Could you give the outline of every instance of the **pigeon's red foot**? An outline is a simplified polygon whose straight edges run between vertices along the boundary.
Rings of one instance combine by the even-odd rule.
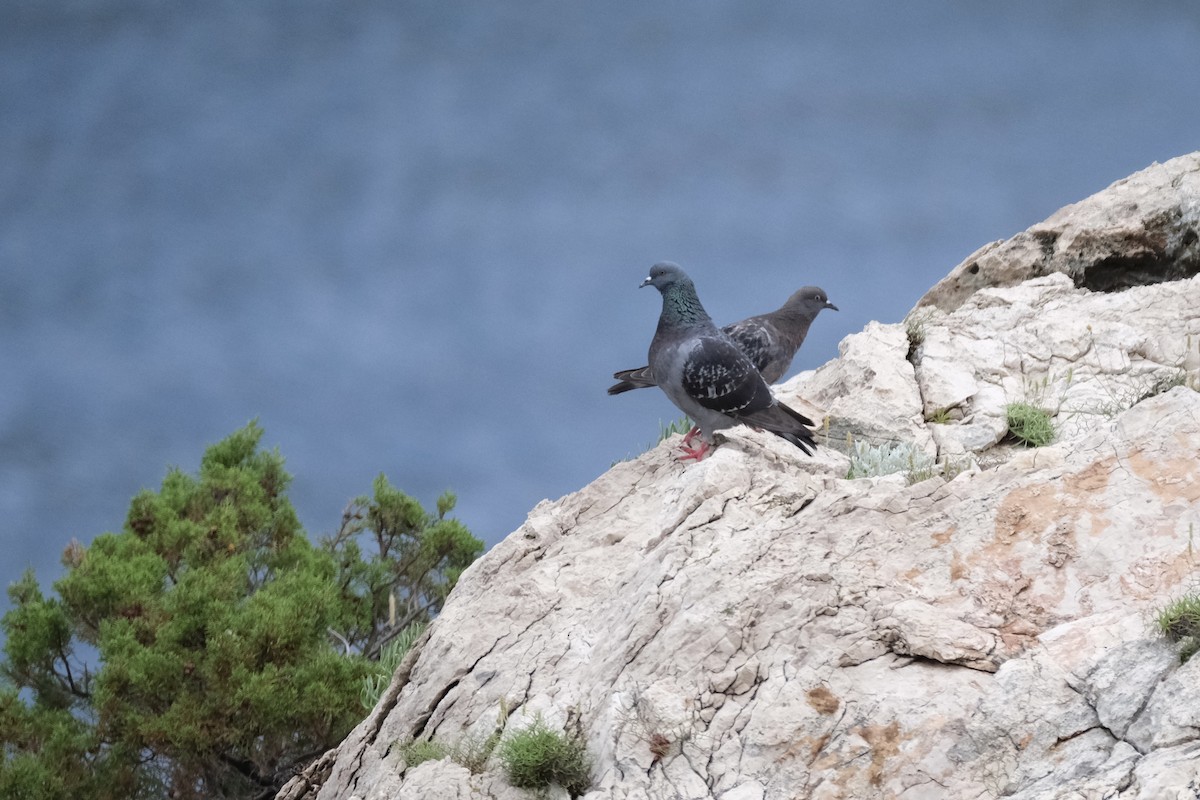
[[[682,461],[694,459],[698,462],[704,458],[706,454],[710,451],[712,445],[702,440],[700,445],[694,448],[686,446],[681,447],[683,454],[677,460]]]
[[[691,443],[700,432],[699,426],[693,426],[683,438],[682,443],[685,449],[690,448]]]

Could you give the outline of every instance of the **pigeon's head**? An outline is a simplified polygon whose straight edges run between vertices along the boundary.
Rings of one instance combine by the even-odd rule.
[[[785,307],[807,312],[814,315],[823,309],[839,310],[837,306],[829,302],[827,295],[821,288],[813,286],[805,286],[794,293],[786,303]]]
[[[661,292],[665,292],[670,287],[682,281],[689,281],[688,275],[677,265],[671,262],[661,262],[656,264],[650,269],[649,276],[641,283],[639,287],[653,286]]]

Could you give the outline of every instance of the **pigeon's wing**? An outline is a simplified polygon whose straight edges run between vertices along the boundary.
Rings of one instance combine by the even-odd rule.
[[[763,324],[758,317],[753,317],[725,326],[723,329],[760,372],[773,360],[778,357],[779,344],[770,327]]]
[[[614,395],[635,389],[653,387],[657,385],[653,377],[649,365],[635,369],[619,371],[613,374],[613,378],[620,381],[607,389],[607,394]]]
[[[702,336],[688,354],[682,366],[681,384],[685,393],[704,408],[735,417],[767,408],[774,402],[769,388],[754,365],[728,336]]]

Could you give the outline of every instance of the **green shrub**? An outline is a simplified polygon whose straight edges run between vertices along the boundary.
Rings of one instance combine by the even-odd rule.
[[[499,754],[510,783],[519,788],[543,789],[555,784],[563,786],[573,798],[582,794],[591,786],[590,765],[584,743],[579,739],[551,729],[539,717],[532,725],[500,741]]]
[[[1007,424],[1011,435],[1021,443],[1029,447],[1040,447],[1050,444],[1054,439],[1054,430],[1049,413],[1044,409],[1025,403],[1010,403],[1006,408]]]
[[[456,578],[484,546],[447,515],[454,503],[449,493],[438,500],[436,516],[379,477],[373,495],[353,503],[336,538],[316,547],[302,529],[286,493],[291,480],[278,452],[259,449],[263,429],[253,422],[205,451],[197,474],[170,469],[158,490],[143,490],[133,499],[122,531],[97,535],[89,545],[73,541],[62,555],[66,574],[53,584],[57,595],[45,594],[31,570],[7,588],[12,608],[0,619],[0,798],[118,798],[133,800],[157,798],[246,800],[274,795],[292,775],[342,740],[363,717],[359,701],[365,679],[382,668],[374,659],[388,632],[435,616]]]
[[[1160,610],[1156,618],[1156,623],[1160,633],[1173,642],[1182,644],[1180,655],[1181,661],[1186,661],[1200,649],[1200,594],[1194,593],[1184,596]]]

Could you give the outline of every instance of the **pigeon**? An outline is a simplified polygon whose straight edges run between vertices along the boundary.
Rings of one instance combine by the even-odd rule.
[[[822,309],[838,310],[837,306],[828,301],[826,293],[818,287],[806,286],[793,293],[781,308],[728,325],[722,328],[751,360],[768,384],[772,384],[779,380],[790,366],[795,354],[803,343],[812,322]],[[614,373],[613,377],[619,381],[608,389],[608,394],[614,395],[635,389],[655,386],[648,366]]]
[[[717,328],[699,301],[693,282],[678,265],[668,262],[654,264],[641,286],[653,285],[662,295],[663,305],[656,332],[648,351],[649,376],[674,404],[696,423],[697,428],[684,437],[684,458],[702,459],[713,444],[713,435],[716,431],[742,423],[772,432],[797,446],[809,456],[816,447],[811,420],[775,399],[768,385],[754,364],[727,333]],[[697,433],[703,437],[699,447],[689,446]]]

